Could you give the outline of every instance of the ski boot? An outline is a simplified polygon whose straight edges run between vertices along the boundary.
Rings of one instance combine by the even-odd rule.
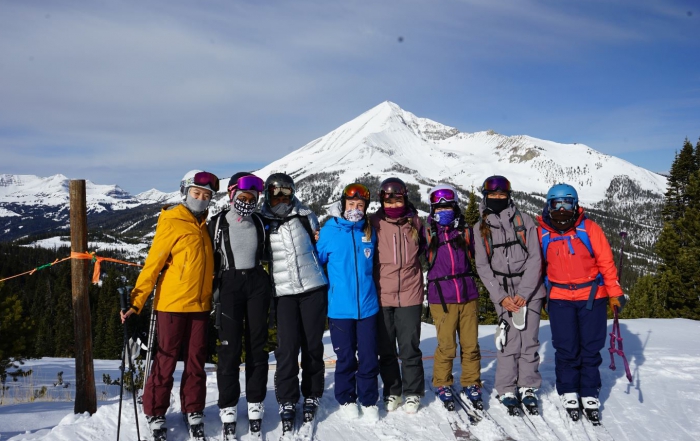
[[[387,395],[389,396],[384,396],[383,401],[387,412],[391,412],[394,411],[401,405],[402,401],[402,397],[399,395]]]
[[[525,410],[531,415],[539,415],[538,402],[537,396],[534,394],[537,390],[536,388],[526,387],[520,387],[519,390],[520,400]]]
[[[283,436],[287,434],[291,434],[294,430],[296,411],[296,407],[295,403],[287,402],[279,405],[279,411],[282,423]]]
[[[302,408],[303,412],[303,423],[311,422],[314,420],[317,410],[319,406],[319,399],[316,397],[307,397],[304,401]]]
[[[166,421],[165,416],[147,416],[147,420],[149,428],[151,432],[154,441],[166,441],[167,432],[167,428],[165,426]]]
[[[482,394],[479,383],[475,383],[474,385],[468,386],[463,389],[463,392],[468,399],[474,408],[479,410],[483,410],[483,405]]]
[[[186,421],[190,435],[191,441],[206,441],[204,433],[204,425],[203,420],[204,414],[201,412],[192,412],[186,414]]]
[[[262,421],[264,414],[264,406],[262,402],[258,403],[248,403],[248,407],[249,429],[254,438],[261,438],[261,429]]]
[[[420,404],[420,396],[416,395],[409,395],[411,396],[406,396],[405,403],[403,407],[404,411],[409,414],[414,414],[418,411]]]
[[[576,393],[566,393],[559,396],[565,409],[571,419],[575,422],[580,419],[580,406],[578,396]]]
[[[231,441],[235,440],[236,428],[237,412],[237,408],[234,406],[220,409],[220,416],[223,426],[223,441]]]
[[[594,426],[598,426],[601,424],[600,419],[599,409],[600,403],[598,399],[594,397],[582,397],[581,400],[583,405],[583,409],[587,418]]]
[[[436,394],[442,403],[446,410],[451,411],[455,411],[456,406],[455,403],[451,388],[448,386],[441,386],[437,389]]]
[[[516,417],[520,415],[520,404],[518,399],[514,393],[510,392],[507,392],[502,395],[499,398],[501,402],[507,408],[509,416],[516,416]]]

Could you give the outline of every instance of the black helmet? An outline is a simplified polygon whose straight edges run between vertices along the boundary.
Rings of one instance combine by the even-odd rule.
[[[379,201],[382,207],[384,206],[384,201],[387,194],[398,194],[403,195],[405,204],[408,205],[408,190],[406,184],[400,179],[396,177],[386,178],[380,185],[379,197]]]
[[[296,191],[296,187],[294,182],[292,178],[288,175],[284,173],[274,173],[269,176],[265,182],[265,188],[264,192],[265,198],[265,203],[269,204],[270,198],[271,196],[270,191],[276,188],[288,188],[292,190],[290,198],[294,198]]]

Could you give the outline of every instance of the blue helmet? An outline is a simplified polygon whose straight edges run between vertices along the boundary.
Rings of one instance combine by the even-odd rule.
[[[576,190],[573,186],[566,184],[556,184],[550,188],[547,192],[547,202],[556,199],[569,198],[573,198],[573,203],[575,206],[578,205],[578,195]]]

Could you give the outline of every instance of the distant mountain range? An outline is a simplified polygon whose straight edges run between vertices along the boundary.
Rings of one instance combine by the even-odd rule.
[[[667,183],[666,177],[612,156],[601,153],[583,144],[563,144],[522,135],[506,136],[490,131],[467,133],[415,115],[390,102],[383,102],[353,120],[255,172],[264,179],[273,172],[284,172],[296,179],[299,197],[322,214],[324,207],[338,199],[344,185],[357,180],[367,183],[375,195],[380,181],[389,176],[398,176],[410,185],[414,192],[411,199],[426,210],[428,188],[440,182],[449,182],[457,187],[465,202],[469,191],[476,190],[487,176],[498,174],[508,177],[523,208],[534,214],[540,211],[545,191],[555,183],[566,182],[576,186],[582,203],[596,220],[608,224],[608,233],[613,242],[617,230],[626,229],[644,262],[653,260],[652,248],[661,225],[659,213]],[[0,174],[0,241],[18,240],[29,242],[37,233],[43,237],[59,234],[68,227],[68,178],[62,175],[43,178],[37,176]],[[140,242],[145,245],[150,241],[161,204],[179,202],[179,192],[166,193],[153,189],[133,196],[116,185],[98,185],[87,181],[88,218],[91,229],[98,229],[115,241]],[[212,212],[218,211],[228,202],[221,191]]]

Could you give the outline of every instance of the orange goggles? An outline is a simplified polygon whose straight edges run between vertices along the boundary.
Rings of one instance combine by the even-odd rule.
[[[363,199],[369,201],[370,199],[370,193],[369,189],[365,186],[356,182],[345,187],[343,191],[343,196],[348,199],[356,198]]]

